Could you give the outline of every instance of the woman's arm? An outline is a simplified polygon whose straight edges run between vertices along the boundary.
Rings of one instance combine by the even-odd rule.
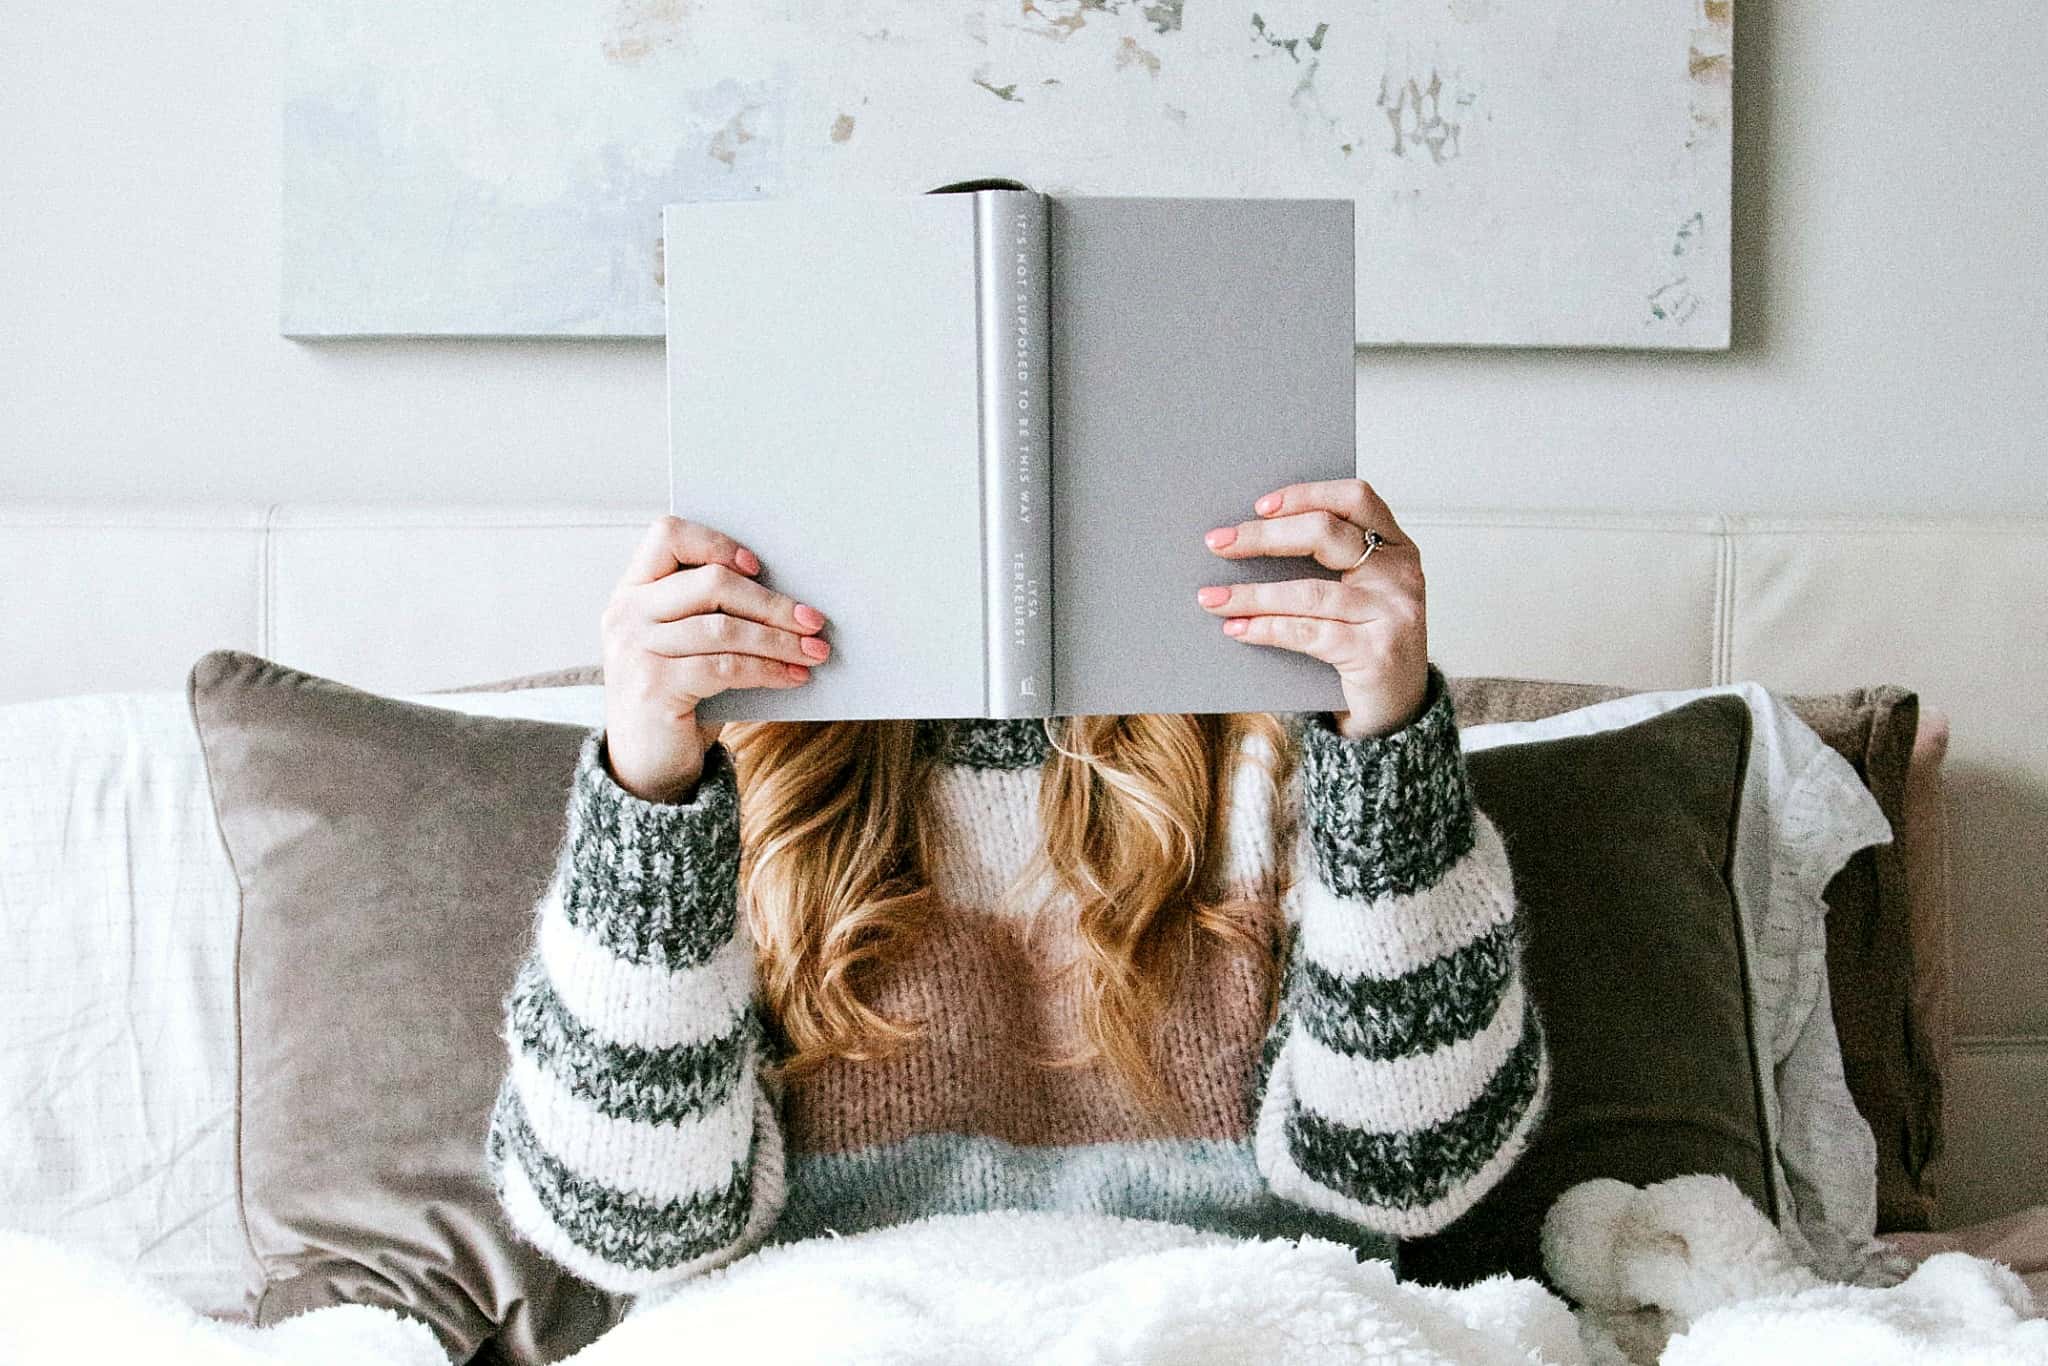
[[[501,1204],[517,1231],[569,1271],[604,1289],[639,1295],[724,1263],[762,1241],[780,1212],[784,1196],[782,1140],[775,1099],[760,1073],[764,1042],[754,1003],[755,948],[737,904],[738,801],[730,758],[721,746],[709,747],[695,791],[678,803],[648,802],[623,789],[607,768],[604,729],[586,738],[576,767],[565,838],[550,885],[537,907],[534,941],[507,1000],[504,1033],[511,1064],[490,1117],[485,1158]]]
[[[1416,1237],[1444,1228],[1497,1183],[1525,1149],[1547,1101],[1549,1070],[1541,1024],[1521,984],[1519,919],[1506,852],[1495,827],[1475,805],[1444,675],[1432,662],[1419,717],[1392,734],[1346,739],[1323,713],[1301,718],[1300,762],[1282,808],[1281,849],[1292,862],[1293,884],[1283,903],[1290,934],[1282,1008],[1262,1053],[1256,1131],[1256,1162],[1274,1193],[1384,1233]]]

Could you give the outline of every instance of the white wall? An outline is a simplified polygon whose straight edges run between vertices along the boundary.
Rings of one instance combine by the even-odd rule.
[[[1839,0],[1737,5],[1736,350],[1726,355],[1413,350],[1360,356],[1361,471],[1394,502],[1719,511],[2048,512],[2048,483],[2034,469],[2048,449],[2048,153],[2048,20],[2031,0],[1917,0],[1874,8]],[[292,343],[276,336],[279,42],[276,6],[237,0],[198,5],[18,3],[0,8],[0,498],[569,500],[664,505],[663,360],[658,343],[412,342]]]

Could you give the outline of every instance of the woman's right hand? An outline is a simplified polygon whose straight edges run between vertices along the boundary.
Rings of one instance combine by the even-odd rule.
[[[816,635],[826,622],[823,614],[753,580],[761,565],[753,553],[715,529],[671,515],[657,519],[648,529],[602,613],[605,749],[612,777],[631,794],[655,803],[684,801],[694,789],[718,726],[701,726],[694,713],[702,698],[735,687],[797,687],[809,679],[809,667],[829,657],[829,645]]]

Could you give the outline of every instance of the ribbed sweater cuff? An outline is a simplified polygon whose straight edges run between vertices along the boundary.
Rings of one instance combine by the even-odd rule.
[[[570,922],[584,928],[613,953],[632,962],[680,970],[702,964],[731,938],[735,925],[740,848],[737,780],[727,751],[716,743],[707,749],[702,774],[688,802],[652,803],[623,789],[605,766],[605,731],[593,729],[581,746],[570,801],[562,905]]]
[[[1303,813],[1320,878],[1337,895],[1362,899],[1408,894],[1431,886],[1474,845],[1473,793],[1446,677],[1432,661],[1423,711],[1413,722],[1389,735],[1348,738],[1337,732],[1331,713],[1309,713],[1300,728]]]

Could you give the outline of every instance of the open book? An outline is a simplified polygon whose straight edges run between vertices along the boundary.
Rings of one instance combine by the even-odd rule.
[[[1284,484],[1354,475],[1353,230],[1351,200],[1076,197],[980,190],[919,196],[683,203],[664,207],[671,511],[731,534],[761,557],[760,581],[826,613],[833,654],[797,689],[734,689],[699,704],[705,721],[1342,709],[1336,671],[1306,654],[1234,640],[1195,598],[1201,585],[1335,575],[1306,557],[1223,558],[1202,542],[1206,530],[1256,518],[1254,499]]]

